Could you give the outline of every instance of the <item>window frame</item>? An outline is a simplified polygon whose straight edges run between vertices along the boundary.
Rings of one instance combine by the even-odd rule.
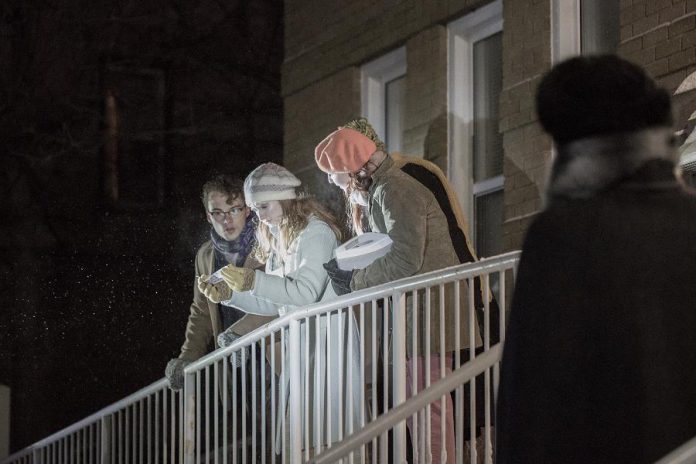
[[[474,211],[476,197],[502,190],[504,186],[504,175],[499,175],[474,183],[474,146],[473,142],[474,132],[474,88],[473,49],[474,43],[503,31],[503,7],[502,0],[496,0],[465,16],[448,23],[448,103],[449,107],[448,130],[449,136],[447,170],[448,177],[460,201],[466,217],[473,219],[468,221],[470,237],[474,237],[476,227]]]
[[[361,68],[361,113],[371,124],[380,138],[386,141],[386,84],[396,79],[407,75],[406,47],[402,46],[380,57],[365,64]],[[387,146],[390,151],[394,148]]]

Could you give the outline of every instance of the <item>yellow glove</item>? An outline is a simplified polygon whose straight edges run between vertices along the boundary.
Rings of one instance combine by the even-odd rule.
[[[208,281],[211,276],[205,275],[201,275],[198,279],[198,289],[209,300],[214,303],[218,303],[231,299],[232,291],[228,285],[223,281],[213,284]]]
[[[254,287],[255,275],[255,271],[251,269],[237,267],[232,265],[228,265],[221,269],[220,274],[224,281],[233,291],[240,292],[252,290]]]

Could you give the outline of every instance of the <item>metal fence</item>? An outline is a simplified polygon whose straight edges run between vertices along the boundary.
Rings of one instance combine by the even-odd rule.
[[[427,388],[430,384],[482,355],[505,336],[505,313],[519,251],[472,263],[432,272],[357,292],[323,303],[282,309],[285,315],[186,367],[183,394],[168,391],[163,380],[10,457],[5,463],[202,463],[300,463],[319,456],[348,437]],[[473,382],[450,397],[441,395],[440,408],[454,408],[457,454],[478,460],[476,447],[466,444],[484,441],[483,451],[490,461],[492,455],[493,395],[498,376],[497,365],[492,365]],[[412,417],[409,428],[404,420],[354,449],[346,460],[353,462],[405,462],[408,454],[421,462],[436,449],[431,441],[433,429],[438,429],[431,418],[431,405]],[[443,431],[451,428],[441,413],[439,425]],[[444,440],[440,446],[443,452],[450,443]]]
[[[165,380],[160,380],[124,399],[60,431],[7,458],[3,463],[22,464],[119,464],[183,463],[182,443],[183,429],[183,394],[168,390]]]
[[[502,353],[502,344],[498,343],[489,350],[458,368],[451,374],[435,383],[400,405],[373,421],[364,428],[347,438],[341,443],[310,460],[310,464],[326,464],[338,462],[350,457],[359,449],[370,442],[374,436],[379,436],[392,430],[399,424],[409,419],[427,416],[427,408],[433,403],[454,392],[458,395],[463,395],[463,387],[499,363]],[[481,459],[477,456],[475,447],[469,447],[469,456],[461,444],[465,440],[465,436],[458,437],[455,458],[457,463],[482,461],[491,462],[493,458],[493,452],[490,441],[484,445],[484,455]],[[418,463],[434,461],[427,458],[426,453],[415,452],[410,462]],[[422,430],[420,436],[415,437],[416,442],[426,439]],[[490,431],[491,425],[489,421],[485,426]],[[459,411],[459,415],[463,415],[463,411]]]

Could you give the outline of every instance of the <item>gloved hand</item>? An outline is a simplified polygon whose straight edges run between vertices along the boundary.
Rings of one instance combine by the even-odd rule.
[[[240,292],[252,290],[254,286],[255,276],[255,271],[251,269],[238,267],[232,265],[228,265],[221,269],[220,274],[224,281],[233,291]]]
[[[178,358],[174,358],[169,361],[166,366],[165,373],[169,388],[174,391],[177,391],[183,388],[184,380],[184,368],[191,362]]]
[[[228,285],[223,280],[214,284],[208,282],[210,276],[206,275],[201,275],[198,279],[198,288],[201,293],[213,303],[217,303],[231,299],[232,291]]]
[[[236,334],[229,328],[220,334],[217,339],[218,346],[222,348],[229,346],[236,340],[241,336]],[[242,352],[244,352],[244,359],[249,361],[250,353],[249,346],[247,346],[235,354],[230,355],[230,363],[233,368],[241,367],[242,363]]]
[[[350,284],[353,275],[353,271],[348,271],[342,270],[338,267],[336,259],[334,258],[327,263],[323,264],[323,266],[326,270],[330,278],[333,289],[337,295],[343,295],[351,292]]]

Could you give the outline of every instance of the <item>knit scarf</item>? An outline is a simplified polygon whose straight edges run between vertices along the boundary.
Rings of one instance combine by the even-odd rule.
[[[251,252],[256,243],[255,236],[256,227],[253,214],[247,218],[244,228],[238,237],[232,241],[227,241],[215,232],[214,228],[211,227],[210,235],[214,249],[223,256],[227,262],[239,267],[243,265],[246,259]],[[232,261],[236,254],[236,260]]]

